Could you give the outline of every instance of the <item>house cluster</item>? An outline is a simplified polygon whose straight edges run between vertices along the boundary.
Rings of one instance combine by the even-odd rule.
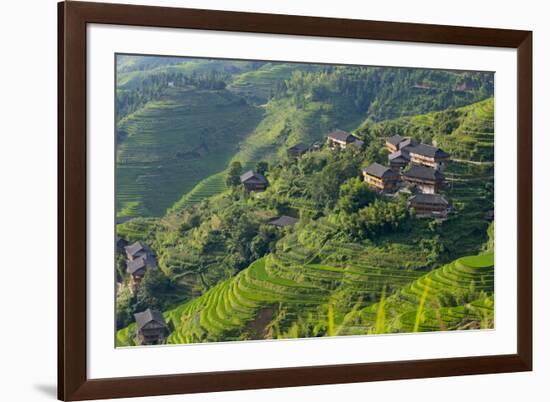
[[[252,170],[249,170],[240,176],[240,181],[244,188],[248,192],[263,192],[269,185],[269,181],[264,175]],[[334,130],[329,136],[329,147],[333,148],[337,147],[345,150],[346,145],[352,144],[356,147],[360,148],[363,146],[363,142],[355,137],[351,134],[341,130]],[[287,151],[287,155],[291,158],[298,158],[305,154],[306,152],[319,150],[321,146],[318,142],[310,146],[302,143],[298,143],[286,149]],[[330,141],[332,137],[333,142]]]
[[[240,182],[246,192],[262,192],[266,190],[269,185],[268,179],[262,174],[253,170],[250,170],[240,175]],[[332,150],[336,147],[341,149],[345,149],[346,145],[351,144],[359,148],[363,147],[363,142],[351,134],[341,130],[335,130],[328,136],[329,140],[329,146]],[[296,159],[311,151],[318,151],[321,147],[321,143],[315,143],[309,146],[303,143],[297,143],[287,149],[287,153],[288,157]],[[267,222],[267,224],[273,226],[281,228],[294,226],[299,221],[296,218],[284,215],[282,215]],[[331,139],[336,142],[331,142]]]
[[[409,206],[415,209],[417,217],[428,217],[445,218],[449,210],[449,202],[438,192],[447,185],[443,172],[450,159],[450,154],[437,147],[420,143],[411,138],[395,135],[386,139],[385,146],[388,151],[388,167],[375,162],[361,171],[364,181],[372,188],[382,193],[390,194],[407,187],[413,194],[409,200]],[[327,147],[334,150],[342,150],[351,147],[357,149],[363,149],[365,144],[362,140],[350,133],[340,129],[335,129],[327,135]],[[260,192],[265,190],[269,185],[267,178],[260,173],[250,170],[240,176],[240,181],[247,192]],[[303,143],[299,143],[287,148],[287,155],[292,158],[299,158],[307,152],[318,149],[319,145],[308,146]],[[272,223],[276,226],[288,226],[286,217],[280,217]],[[280,221],[286,224],[279,225]]]
[[[395,135],[386,139],[386,147],[389,153],[388,158],[388,167],[375,162],[362,170],[364,180],[369,186],[383,193],[392,193],[405,186],[415,194],[408,199],[409,206],[415,209],[417,217],[428,217],[445,218],[449,210],[449,203],[443,196],[437,193],[447,185],[443,172],[449,161],[450,155],[439,148],[417,142],[413,139]]]
[[[130,292],[135,293],[145,273],[149,269],[157,269],[156,260],[151,250],[144,244],[138,241],[129,245],[127,241],[120,237],[116,237],[116,244],[117,250],[126,254],[127,260],[127,271],[130,275]],[[136,323],[137,341],[141,344],[147,345],[152,344],[160,344],[164,343],[169,332],[168,327],[161,312],[157,310],[148,309],[144,311],[134,314]]]

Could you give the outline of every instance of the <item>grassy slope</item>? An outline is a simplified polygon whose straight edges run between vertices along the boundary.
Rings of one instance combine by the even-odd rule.
[[[171,88],[161,100],[149,103],[142,109],[123,120],[121,127],[129,135],[119,146],[117,152],[117,211],[120,216],[160,216],[184,193],[189,192],[198,181],[222,170],[235,152],[235,138],[243,138],[252,130],[261,117],[261,111],[249,105],[228,91],[205,91]]]

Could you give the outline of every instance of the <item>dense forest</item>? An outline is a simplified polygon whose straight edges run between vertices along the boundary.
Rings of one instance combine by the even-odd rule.
[[[135,345],[134,314],[147,308],[163,311],[172,331],[167,341],[174,343],[483,328],[493,326],[493,298],[492,225],[486,216],[493,208],[493,74],[485,73],[372,67],[324,66],[283,63],[239,62],[168,58],[143,61],[138,57],[121,59],[117,68],[117,216],[126,218],[117,225],[117,235],[130,242],[141,241],[153,249],[159,269],[147,271],[137,290],[131,291],[123,252],[118,252],[117,345]],[[388,163],[383,139],[394,134],[413,137],[422,142],[442,147],[456,159],[445,172],[452,185],[442,191],[453,203],[453,212],[446,221],[416,218],[403,193],[390,198],[374,191],[360,179],[361,169],[373,162]],[[327,134],[336,127],[350,130],[366,147],[334,151],[323,145]],[[269,179],[269,187],[262,193],[247,193],[239,182],[239,175],[250,169],[263,173]],[[297,159],[286,155],[286,148],[299,142],[318,147]],[[281,228],[269,224],[271,220],[282,215],[297,218],[297,225]]]

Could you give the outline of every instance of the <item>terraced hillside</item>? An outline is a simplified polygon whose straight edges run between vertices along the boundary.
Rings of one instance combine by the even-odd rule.
[[[401,117],[418,115],[433,111],[444,111],[448,109],[471,104],[487,98],[493,95],[494,74],[487,72],[464,72],[439,70],[407,69],[395,69],[391,77],[387,76],[388,69],[381,68],[382,82],[375,99],[369,107],[368,117],[376,121],[382,121]],[[391,79],[391,86],[386,85]]]
[[[288,147],[300,142],[311,144],[315,142],[324,142],[327,133],[337,127],[346,130],[353,130],[362,120],[364,115],[358,111],[350,99],[342,98],[334,98],[328,101],[316,102],[309,102],[303,107],[297,107],[290,99],[272,100],[265,107],[265,117],[252,134],[239,144],[238,152],[234,155],[233,160],[242,162],[245,166],[250,166],[258,160],[273,162],[284,155]]]
[[[405,332],[434,330],[432,317],[443,317],[447,329],[455,329],[481,317],[484,307],[488,314],[483,325],[491,325],[492,257],[462,258],[426,274],[423,268],[430,263],[430,250],[424,250],[405,236],[401,241],[395,237],[379,242],[348,243],[342,240],[335,226],[323,218],[309,223],[303,229],[290,233],[279,242],[275,252],[255,262],[231,279],[221,282],[199,297],[165,313],[174,329],[168,341],[174,343],[225,341],[244,339],[255,339],[375,333],[383,330],[376,325],[379,314],[379,301],[386,296],[386,315],[384,332]],[[421,324],[415,329],[416,312],[427,284],[431,284],[429,296]],[[119,345],[131,344],[132,327],[119,331],[118,338]],[[430,307],[437,296],[440,308]],[[414,319],[411,327],[411,314]]]
[[[307,195],[308,182],[315,182],[315,177],[340,168],[335,177],[342,177],[346,168],[344,162],[360,161],[361,155],[356,153],[336,153],[321,149],[287,165],[287,171],[271,174],[271,186],[262,195],[243,198],[237,189],[229,189],[218,196],[194,204],[193,208],[184,208],[159,220],[129,222],[121,226],[120,232],[126,238],[137,240],[137,232],[152,233],[143,240],[150,242],[158,255],[161,268],[175,281],[194,279],[202,269],[212,287],[202,286],[204,294],[167,312],[174,328],[169,342],[203,342],[248,339],[278,338],[435,330],[434,318],[440,328],[452,329],[490,326],[492,305],[489,273],[481,278],[488,287],[478,286],[460,265],[475,266],[471,261],[459,261],[435,270],[426,279],[415,282],[433,268],[463,255],[479,253],[487,239],[488,222],[484,216],[492,207],[492,165],[469,162],[453,162],[445,172],[451,185],[444,192],[452,200],[454,211],[444,223],[425,220],[408,221],[401,229],[363,240],[352,240],[341,229],[339,209],[322,211]],[[221,279],[237,254],[228,255],[243,246],[225,237],[237,233],[261,234],[262,223],[275,216],[278,203],[304,219],[296,227],[278,232],[269,253],[229,279]],[[404,297],[432,282],[432,274],[449,286],[450,294],[438,292],[438,304]],[[255,229],[245,229],[236,218],[254,219]],[[128,344],[129,329],[123,329],[118,336],[120,345]],[[319,171],[310,166],[322,166],[330,162],[327,169]],[[459,278],[459,285],[446,280],[451,277]],[[421,303],[423,314],[417,319],[416,312]],[[255,237],[244,243],[253,245],[259,238]],[[294,172],[292,184],[288,182],[289,172]],[[198,288],[190,282],[181,285]],[[380,300],[388,307],[380,309]],[[408,314],[397,317],[399,312]],[[385,318],[381,321],[381,310]]]
[[[235,139],[246,137],[254,128],[263,113],[227,91],[190,90],[179,88],[170,88],[161,100],[150,102],[142,109],[121,121],[120,129],[128,134],[117,150],[117,210],[119,216],[160,216],[185,193],[191,190],[201,180],[224,169],[227,163],[236,151]]]
[[[117,216],[134,218],[117,224],[117,234],[129,242],[142,241],[153,251],[160,269],[146,277],[135,292],[131,292],[124,251],[117,252],[119,289],[117,301],[117,346],[132,345],[135,332],[134,314],[147,308],[162,310],[171,328],[169,343],[181,343],[487,328],[494,326],[492,241],[493,179],[493,103],[491,74],[341,66],[315,66],[300,64],[164,58],[145,60],[128,57],[119,69],[120,112],[117,116]],[[442,147],[453,159],[445,172],[448,185],[438,191],[449,200],[452,209],[446,220],[416,219],[405,191],[388,196],[374,191],[360,179],[362,168],[374,162],[388,163],[383,139],[396,133]],[[262,193],[248,192],[237,181],[226,184],[227,165],[237,160],[248,170],[261,161],[269,162],[265,173],[270,186]],[[327,133],[335,128],[347,129],[364,141],[365,149],[332,150],[323,145]],[[286,156],[287,147],[299,142],[321,145],[296,159]],[[298,222],[281,228],[272,225],[274,217],[291,216]]]
[[[386,299],[363,310],[354,318],[355,322],[346,328],[345,334],[357,334],[372,333],[376,331],[376,323],[380,314],[384,314],[384,328],[377,330],[383,332],[419,332],[494,327],[494,256],[492,252],[458,259],[421,277]]]
[[[361,67],[325,66],[308,64],[120,55],[117,72],[118,118],[117,135],[119,145],[117,179],[119,193],[117,205],[118,216],[160,216],[175,203],[177,209],[216,193],[213,178],[206,183],[198,182],[224,170],[230,160],[239,160],[247,169],[260,160],[277,161],[287,147],[298,142],[310,143],[323,141],[326,133],[336,128],[353,130],[368,116],[379,118],[460,105],[487,95],[486,86],[492,82],[490,75],[480,77],[450,72],[428,72],[420,70]],[[488,135],[488,128],[476,126],[479,116],[475,116],[454,134],[468,144],[474,134]],[[489,137],[483,142],[477,140],[476,151],[461,152],[457,147],[457,155],[475,159],[478,153],[490,152]],[[227,89],[214,91],[193,89],[189,85],[204,83],[213,78],[220,80],[215,84]],[[468,83],[469,90],[455,89],[462,83]],[[209,156],[216,153],[218,157],[211,160]],[[451,91],[452,96],[445,96],[446,91]],[[196,186],[196,192],[187,195]],[[450,143],[460,143],[453,138]],[[261,105],[261,109],[250,105]]]
[[[460,158],[472,161],[488,162],[494,160],[494,98],[490,98],[484,101],[458,109],[458,117],[459,125],[449,134],[442,134],[435,136],[434,141],[441,147],[450,151],[456,159]]]
[[[494,283],[493,254],[461,258],[419,277],[419,272],[400,269],[381,269],[359,264],[341,266],[321,264],[294,264],[305,256],[286,254],[285,261],[272,256],[258,260],[234,278],[216,285],[202,296],[165,313],[166,319],[175,327],[167,341],[174,344],[233,340],[244,339],[285,338],[303,335],[304,328],[295,327],[301,316],[307,318],[318,326],[307,336],[330,335],[327,328],[334,327],[332,335],[341,335],[398,332],[412,332],[493,327],[493,294]],[[370,295],[372,291],[378,292],[383,285],[387,290],[390,285],[398,289],[381,303],[376,303],[359,310],[358,305],[346,314],[339,314],[334,296],[342,286],[358,295]],[[132,345],[132,334],[135,329],[133,325],[120,331],[117,335],[117,346]],[[384,316],[384,327],[380,327],[380,311],[382,307]]]
[[[176,211],[196,204],[214,195],[221,193],[226,189],[225,180],[225,171],[223,171],[212,175],[202,180],[194,186],[192,190],[188,192],[170,208],[171,211]]]
[[[290,77],[294,71],[314,71],[319,67],[311,64],[285,63],[266,63],[257,69],[245,72],[236,76],[228,87],[229,90],[247,98],[252,102],[258,104],[263,104],[267,102],[269,98],[273,95],[273,91],[276,83],[283,81]]]
[[[482,101],[467,106],[456,108],[451,108],[444,111],[433,112],[374,123],[367,121],[356,131],[362,135],[371,135],[381,137],[397,134],[414,138],[428,144],[434,144],[450,153],[456,159],[478,162],[488,162],[493,160],[494,138],[494,98],[491,97]]]
[[[264,63],[234,60],[234,61],[225,60],[188,58],[178,57],[154,57],[132,56],[119,55],[117,61],[117,87],[121,90],[129,90],[137,88],[160,74],[181,74],[186,75],[206,73],[214,71],[226,71],[232,73],[243,73],[255,69]]]

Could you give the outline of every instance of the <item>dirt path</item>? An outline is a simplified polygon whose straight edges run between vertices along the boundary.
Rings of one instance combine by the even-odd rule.
[[[257,315],[255,319],[248,323],[247,328],[250,332],[252,338],[257,340],[270,338],[270,329],[267,328],[268,324],[272,321],[274,312],[274,308],[268,307],[260,310]]]
[[[452,162],[454,162],[470,164],[482,166],[489,166],[494,165],[494,162],[488,161],[483,162],[479,161],[466,160],[460,159],[452,159]]]

